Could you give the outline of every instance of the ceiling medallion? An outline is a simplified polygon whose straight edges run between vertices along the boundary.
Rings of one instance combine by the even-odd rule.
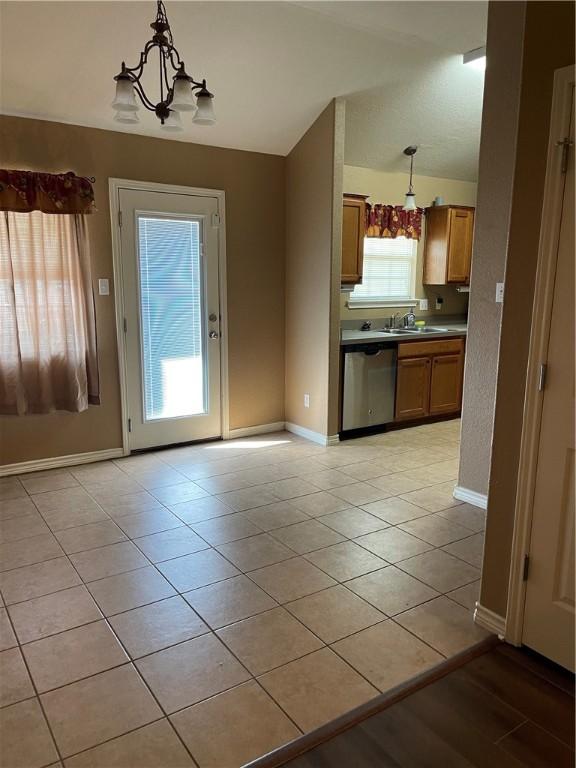
[[[180,113],[188,112],[193,115],[192,122],[198,125],[213,125],[215,121],[213,102],[213,95],[206,87],[206,80],[197,81],[187,74],[184,63],[173,43],[173,38],[163,1],[158,0],[156,20],[150,25],[154,32],[152,38],[146,43],[137,66],[129,69],[123,61],[121,72],[115,77],[116,85],[116,95],[112,106],[116,111],[114,118],[116,122],[132,124],[140,122],[137,112],[140,108],[136,95],[145,108],[155,113],[161,123],[163,129],[169,131],[183,131]],[[159,57],[159,101],[148,98],[141,81],[145,66],[153,49],[157,49]]]

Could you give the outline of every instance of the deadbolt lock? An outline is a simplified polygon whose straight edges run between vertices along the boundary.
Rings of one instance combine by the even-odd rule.
[[[216,322],[218,319],[217,315],[215,313],[211,313],[209,316],[209,321],[212,322]]]

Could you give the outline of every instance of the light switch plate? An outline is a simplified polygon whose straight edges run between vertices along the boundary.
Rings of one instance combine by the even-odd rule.
[[[103,296],[107,296],[110,292],[109,279],[105,278],[98,279],[98,283],[99,295]]]
[[[503,303],[504,297],[504,284],[503,282],[499,282],[497,283],[496,284],[496,290],[495,299],[496,303]]]
[[[310,406],[310,395],[306,393],[305,395],[304,393],[304,406],[305,408],[309,408]]]
[[[429,299],[425,298],[423,299],[419,299],[419,310],[424,311],[428,310],[428,300]]]

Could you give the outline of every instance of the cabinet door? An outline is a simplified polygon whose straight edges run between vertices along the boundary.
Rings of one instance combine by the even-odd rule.
[[[342,284],[355,284],[360,283],[362,279],[364,234],[365,230],[365,204],[363,200],[345,199],[343,206],[342,258],[341,279]]]
[[[417,358],[399,359],[397,370],[396,403],[395,417],[397,421],[427,417],[429,413],[431,357],[425,357]]]
[[[461,407],[462,385],[462,371],[463,355],[459,354],[438,356],[432,357],[432,363],[430,393],[430,415],[458,412]]]
[[[450,216],[448,252],[447,283],[468,283],[470,278],[470,272],[474,219],[474,211],[459,209],[450,209]]]

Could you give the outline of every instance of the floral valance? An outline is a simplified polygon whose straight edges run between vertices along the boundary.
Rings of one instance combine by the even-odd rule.
[[[95,212],[93,187],[90,180],[76,175],[72,172],[55,174],[16,170],[0,170],[0,210],[15,212],[31,212],[37,210],[47,214],[86,214]]]
[[[378,204],[371,205],[366,203],[366,236],[378,238],[395,238],[399,236],[419,240],[421,235],[423,210],[422,207],[412,211],[405,211],[402,206],[397,206]]]

